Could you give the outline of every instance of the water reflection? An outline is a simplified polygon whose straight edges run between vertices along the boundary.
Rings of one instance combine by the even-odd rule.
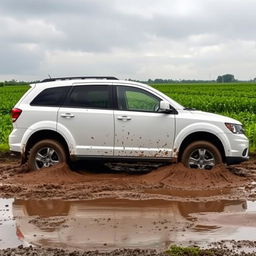
[[[200,228],[195,229],[195,213],[218,212],[245,212],[247,205],[245,200],[236,200],[230,201],[226,200],[207,202],[181,202],[158,200],[130,200],[100,199],[98,200],[89,201],[33,200],[15,200],[13,203],[13,214],[16,219],[17,232],[19,239],[36,245],[65,247],[73,248],[100,249],[110,249],[123,247],[130,248],[136,247],[143,248],[159,248],[164,249],[168,247],[170,243],[184,240],[187,230],[194,232],[201,233]],[[202,232],[210,231],[219,228],[218,226],[201,227]]]

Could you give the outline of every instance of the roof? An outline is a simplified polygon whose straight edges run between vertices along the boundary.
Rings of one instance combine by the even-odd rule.
[[[92,79],[109,80],[118,80],[118,78],[110,76],[80,76],[78,77],[64,77],[52,78],[48,78],[41,81],[41,83],[46,82],[60,81],[71,80],[77,80]]]

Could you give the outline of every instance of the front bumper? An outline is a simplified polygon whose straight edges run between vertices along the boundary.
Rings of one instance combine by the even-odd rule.
[[[238,164],[242,162],[247,161],[249,158],[249,156],[245,157],[226,157],[226,161],[227,165]]]
[[[225,151],[227,159],[228,158],[234,158],[232,157],[241,158],[246,160],[248,159],[249,147],[249,141],[247,137],[243,134],[238,134],[226,133],[226,136],[229,142],[229,146],[225,148],[227,149]]]
[[[229,141],[229,148],[227,148],[226,155],[226,161],[225,161],[228,165],[240,163],[249,159],[249,141],[247,137],[243,134],[238,134],[226,133],[226,135]]]

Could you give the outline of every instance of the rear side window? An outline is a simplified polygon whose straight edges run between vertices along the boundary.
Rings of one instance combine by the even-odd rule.
[[[44,90],[36,96],[30,104],[30,105],[35,106],[61,106],[63,103],[67,94],[71,87],[72,86],[66,86],[64,87],[59,87],[49,88]]]
[[[111,88],[113,87],[106,85],[85,85],[81,86],[74,86],[69,96],[64,105],[64,106],[68,107],[87,108],[105,109],[109,109],[112,108],[112,93]]]

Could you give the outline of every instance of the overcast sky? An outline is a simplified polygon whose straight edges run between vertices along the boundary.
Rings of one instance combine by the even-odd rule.
[[[190,79],[216,79],[218,74],[233,73],[237,79],[250,79],[256,77],[256,0],[105,0],[0,0],[0,80],[10,79],[25,80],[38,80],[50,76],[105,75],[112,75],[122,78],[142,79],[155,78]]]

